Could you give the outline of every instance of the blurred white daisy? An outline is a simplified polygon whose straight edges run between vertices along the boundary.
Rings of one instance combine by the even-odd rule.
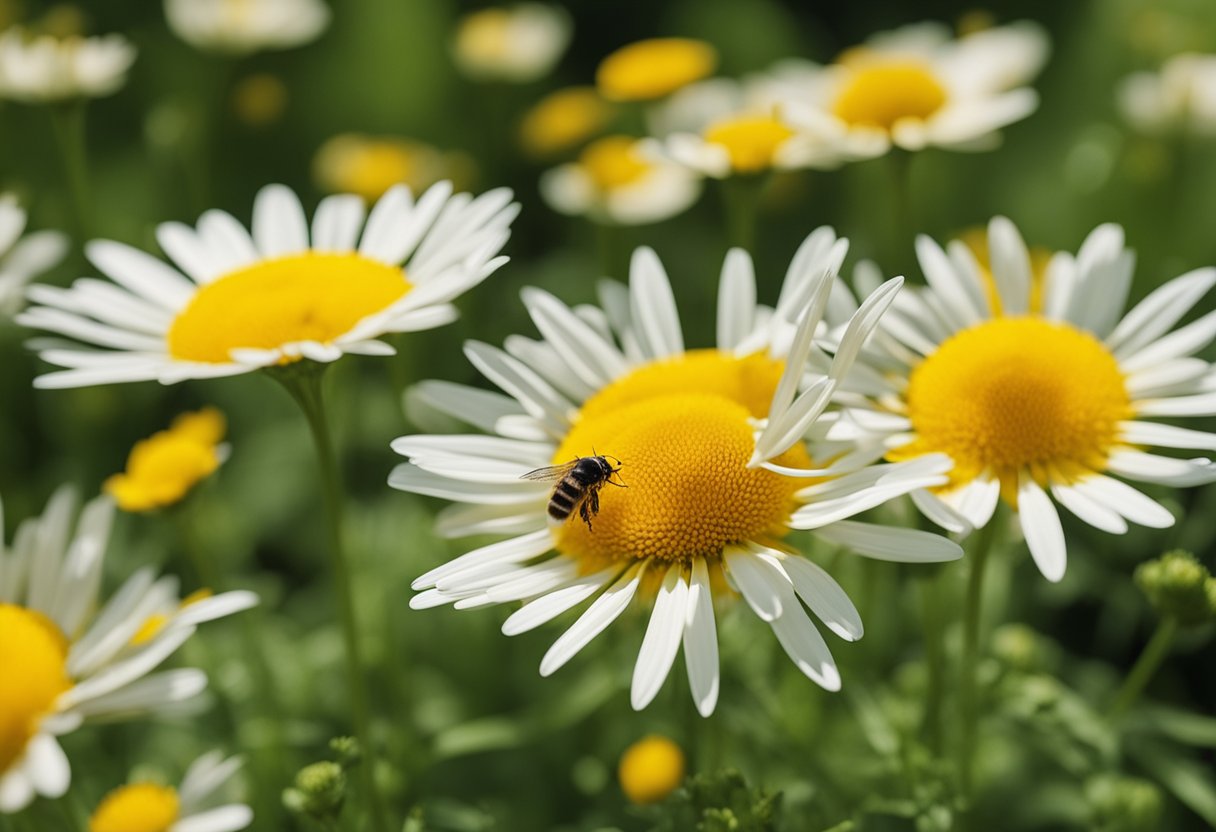
[[[1013,223],[996,217],[988,228],[988,263],[980,262],[965,243],[954,241],[944,250],[926,236],[917,239],[917,253],[929,287],[902,293],[882,323],[882,333],[858,367],[866,365],[865,384],[844,397],[850,406],[836,427],[840,439],[858,430],[883,436],[893,462],[946,454],[955,462],[947,483],[912,494],[922,513],[944,527],[958,531],[988,525],[1001,498],[1015,510],[1036,565],[1047,579],[1057,582],[1066,572],[1066,543],[1056,502],[1090,525],[1112,533],[1125,533],[1129,522],[1162,529],[1175,522],[1166,507],[1115,477],[1172,486],[1192,486],[1216,480],[1216,468],[1207,458],[1181,459],[1150,453],[1149,448],[1216,450],[1216,435],[1151,421],[1160,417],[1216,415],[1216,373],[1209,362],[1194,356],[1216,337],[1216,311],[1175,330],[1174,326],[1216,285],[1216,268],[1198,269],[1163,284],[1124,315],[1135,260],[1118,225],[1102,225],[1090,234],[1076,255],[1060,252],[1038,269]]]
[[[559,669],[638,598],[654,604],[635,668],[631,696],[634,708],[646,707],[663,685],[682,642],[693,697],[702,715],[714,711],[720,682],[713,598],[740,593],[804,673],[829,691],[842,683],[827,645],[803,605],[847,641],[862,636],[860,616],[836,581],[784,540],[791,529],[804,529],[820,540],[878,558],[922,562],[959,558],[959,546],[937,535],[847,519],[911,490],[945,482],[945,457],[878,466],[846,444],[807,444],[806,438],[826,430],[823,409],[903,280],[893,278],[868,299],[847,326],[827,374],[805,373],[835,272],[848,245],[825,228],[811,235],[794,258],[775,309],[757,305],[751,259],[741,248],[730,251],[722,271],[716,348],[686,350],[671,287],[655,252],[644,248],[634,253],[629,287],[606,283],[603,307],[570,308],[544,290],[525,289],[524,302],[542,338],[509,337],[505,352],[478,341],[465,345],[468,359],[507,395],[441,382],[424,382],[412,392],[415,406],[428,405],[491,435],[422,435],[399,438],[392,447],[411,461],[394,469],[389,483],[398,489],[464,503],[442,511],[437,527],[444,536],[510,535],[432,570],[415,581],[414,609],[452,603],[459,609],[526,600],[502,627],[507,636],[529,631],[590,599],[590,605],[544,656],[539,671],[546,676]],[[598,511],[585,523],[575,510],[565,521],[553,521],[548,508],[555,484],[520,478],[531,470],[600,454],[619,462],[619,471],[598,495]]]
[[[717,50],[707,42],[685,38],[653,38],[630,43],[616,50],[601,61],[596,73],[596,86],[602,96],[609,101],[653,101],[663,98],[688,85],[708,77],[717,68],[718,58]]]
[[[1037,106],[1037,94],[1023,85],[1035,76],[1045,61],[1048,45],[1045,33],[1035,24],[1023,22],[976,32],[954,39],[947,27],[932,23],[918,24],[874,36],[861,46],[845,51],[832,66],[820,66],[793,60],[774,69],[770,92],[781,101],[784,116],[802,129],[838,144],[841,153],[854,159],[883,155],[893,146],[915,151],[931,145],[957,149],[990,148],[1000,128],[1027,117]]]
[[[225,759],[222,753],[214,751],[200,757],[187,769],[179,788],[148,782],[131,783],[115,789],[104,798],[90,817],[89,832],[214,832],[237,832],[248,827],[253,822],[253,812],[248,806],[240,804],[219,804],[217,799],[221,791],[241,767],[242,761],[236,757]]]
[[[569,14],[558,6],[539,3],[521,3],[513,6],[486,8],[466,14],[458,22],[452,44],[452,55],[459,70],[471,79],[482,81],[503,81],[513,83],[525,83],[548,75],[569,45],[572,27]]]
[[[0,814],[19,811],[38,795],[56,799],[68,790],[71,766],[57,739],[93,719],[126,719],[172,707],[203,692],[207,677],[195,668],[152,672],[193,635],[198,624],[253,607],[258,597],[251,592],[231,592],[212,597],[201,593],[181,601],[176,578],[157,578],[151,568],[137,571],[104,605],[99,597],[103,559],[114,509],[109,497],[99,497],[85,506],[74,525],[76,498],[68,488],[54,494],[41,517],[22,522],[8,551],[0,547],[0,693]]]
[[[23,307],[26,287],[30,281],[58,265],[67,252],[68,240],[63,233],[48,230],[33,232],[22,237],[28,217],[13,195],[0,195],[0,321],[10,320]]]
[[[251,233],[227,212],[206,211],[195,228],[171,221],[158,227],[158,242],[179,269],[122,243],[95,240],[85,247],[90,261],[114,282],[82,277],[68,289],[34,285],[28,295],[36,304],[17,317],[20,324],[64,335],[103,349],[93,349],[72,344],[46,346],[39,352],[45,361],[68,369],[37,378],[39,387],[69,387],[155,379],[167,384],[189,378],[229,376],[303,359],[330,363],[345,354],[390,355],[394,349],[378,338],[386,334],[431,329],[453,321],[458,313],[450,301],[479,283],[507,260],[497,255],[509,236],[509,227],[518,210],[508,189],[498,189],[474,198],[467,194],[452,195],[449,182],[434,185],[415,201],[408,187],[393,187],[368,213],[362,200],[354,195],[327,196],[319,205],[310,224],[293,191],[277,184],[263,188],[255,200]]]
[[[568,215],[585,216],[601,223],[619,225],[640,225],[658,222],[681,213],[689,208],[701,194],[700,176],[679,163],[647,151],[645,141],[622,135],[613,135],[598,139],[587,146],[576,160],[545,172],[540,181],[540,194],[554,210]]]
[[[136,56],[135,49],[126,38],[116,34],[89,38],[74,36],[60,38],[49,35],[34,35],[19,27],[12,27],[0,35],[0,97],[27,102],[51,102],[77,98],[101,97],[114,93],[124,84],[128,70]]]
[[[331,15],[328,6],[321,0],[165,0],[165,14],[170,29],[184,41],[198,49],[238,54],[247,54],[263,50],[292,48],[316,40],[329,24]]]
[[[1187,53],[1173,56],[1156,72],[1138,72],[1124,79],[1118,90],[1118,101],[1124,117],[1137,128],[1147,132],[1160,132],[1173,129],[1190,131],[1202,135],[1216,135],[1216,55]]]

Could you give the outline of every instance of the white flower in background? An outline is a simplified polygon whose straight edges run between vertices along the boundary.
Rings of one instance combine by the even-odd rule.
[[[158,242],[179,269],[120,242],[89,242],[85,254],[113,283],[84,277],[68,289],[33,285],[28,294],[35,304],[17,318],[22,325],[51,331],[103,349],[68,344],[40,349],[43,360],[68,369],[39,377],[37,387],[67,387],[149,380],[171,383],[190,378],[230,376],[302,359],[331,363],[346,354],[391,355],[394,348],[379,339],[388,334],[429,329],[452,322],[458,314],[451,301],[486,278],[507,260],[499,255],[518,210],[508,189],[498,189],[476,197],[452,193],[451,184],[443,181],[415,199],[408,187],[394,187],[368,212],[361,197],[347,194],[324,198],[310,224],[296,195],[283,185],[267,186],[256,196],[251,233],[229,213],[206,211],[195,228],[174,221],[158,227]]]
[[[783,116],[806,131],[838,144],[841,153],[854,159],[880,156],[894,146],[913,151],[932,145],[962,150],[991,148],[1001,128],[1027,117],[1037,106],[1037,94],[1023,85],[1035,76],[1046,59],[1048,44],[1045,33],[1035,24],[1023,22],[977,32],[955,39],[947,27],[928,22],[877,35],[861,46],[845,51],[833,65],[821,66],[799,61],[786,62],[773,69],[769,94],[781,102]]]
[[[548,75],[569,45],[572,27],[568,13],[558,6],[536,3],[522,3],[514,6],[488,8],[466,14],[458,23],[452,44],[452,55],[459,70],[470,78],[479,81],[503,81],[513,83],[525,83]]]
[[[752,81],[717,78],[685,87],[651,110],[649,120],[652,133],[661,139],[647,144],[651,152],[661,153],[703,175],[719,179],[734,175],[751,175],[777,170],[813,167],[824,168],[836,166],[840,159],[833,146],[821,138],[801,132],[784,118],[780,108],[767,99],[764,88]]]
[[[225,758],[221,752],[214,751],[200,757],[187,769],[179,788],[148,782],[129,783],[107,794],[89,819],[89,832],[220,832],[237,832],[248,827],[253,822],[253,812],[248,806],[240,804],[217,805],[219,794],[243,764],[239,758]]]
[[[14,27],[0,34],[0,97],[26,102],[52,102],[75,98],[100,97],[114,93],[124,84],[127,71],[136,58],[135,48],[123,37],[115,34],[102,37],[71,37],[59,38],[48,35],[33,35],[19,27]]]
[[[104,604],[99,597],[103,559],[115,506],[104,496],[87,504],[74,525],[76,498],[68,488],[54,494],[41,517],[22,522],[8,551],[0,547],[0,683],[0,813],[18,812],[38,795],[56,799],[66,793],[71,775],[69,762],[57,739],[93,719],[126,719],[167,709],[204,691],[207,677],[195,668],[152,672],[194,635],[198,624],[253,607],[258,597],[251,592],[230,592],[212,597],[201,593],[181,601],[176,578],[157,578],[151,568],[138,571]]]
[[[34,232],[22,237],[28,217],[13,195],[1,195],[0,200],[0,321],[10,320],[23,306],[26,287],[30,281],[56,266],[65,256],[68,246],[67,236],[59,232],[47,230]]]
[[[576,160],[545,172],[540,181],[540,194],[554,210],[570,215],[588,217],[598,222],[620,225],[640,225],[658,222],[684,212],[695,202],[701,191],[700,176],[683,165],[648,151],[645,141],[622,135],[612,135],[594,141],[585,148]]]
[[[1038,269],[1013,223],[997,217],[989,224],[987,265],[958,240],[944,250],[926,236],[917,239],[917,253],[929,287],[903,292],[882,322],[882,331],[852,379],[865,381],[843,397],[847,406],[834,438],[877,433],[885,438],[888,460],[905,462],[943,454],[954,460],[948,483],[912,494],[924,515],[956,532],[987,525],[1001,499],[1015,510],[1036,565],[1047,579],[1058,582],[1066,571],[1066,542],[1055,502],[1097,529],[1120,534],[1132,523],[1158,528],[1171,526],[1175,519],[1165,507],[1120,479],[1183,487],[1216,481],[1216,467],[1207,458],[1183,459],[1150,453],[1151,448],[1216,450],[1216,435],[1151,421],[1163,417],[1208,417],[1216,415],[1216,370],[1196,355],[1216,337],[1216,311],[1179,328],[1173,328],[1216,283],[1216,268],[1198,269],[1163,284],[1124,315],[1135,263],[1118,225],[1102,225],[1090,234],[1076,255],[1060,252]]]
[[[1124,117],[1134,126],[1146,132],[1160,132],[1172,129],[1186,130],[1203,135],[1216,135],[1216,55],[1187,53],[1175,56],[1168,60],[1158,72],[1138,72],[1124,79],[1118,90],[1118,101]]]
[[[466,344],[465,355],[503,394],[438,381],[424,382],[410,393],[415,409],[428,406],[485,432],[477,435],[422,435],[399,438],[392,447],[411,461],[393,470],[390,486],[463,504],[442,510],[437,527],[443,536],[508,535],[506,540],[478,548],[430,571],[415,581],[414,609],[452,603],[459,609],[526,600],[502,627],[507,636],[530,630],[589,600],[589,606],[546,653],[539,670],[545,677],[558,670],[635,601],[654,606],[633,674],[632,705],[643,709],[659,691],[683,643],[691,692],[702,715],[714,711],[720,686],[714,600],[743,596],[803,673],[829,691],[842,685],[835,661],[803,604],[839,636],[852,641],[862,636],[861,618],[843,590],[826,572],[784,539],[792,528],[808,530],[819,540],[880,559],[920,562],[952,560],[962,555],[959,546],[938,535],[848,519],[909,491],[946,482],[944,457],[873,466],[877,454],[840,443],[806,442],[827,430],[826,405],[903,281],[897,277],[876,290],[846,326],[826,375],[806,372],[809,357],[820,351],[811,342],[848,243],[824,227],[811,235],[794,257],[775,309],[758,305],[751,258],[740,248],[729,252],[722,270],[716,348],[687,350],[670,283],[653,250],[635,251],[629,287],[605,283],[602,306],[572,309],[541,289],[524,289],[524,302],[542,338],[510,337],[504,351],[478,341]],[[598,511],[585,524],[577,510],[557,521],[549,501],[568,485],[522,478],[529,471],[605,454],[620,471],[598,493]]]
[[[247,54],[263,50],[290,48],[308,43],[320,36],[330,22],[331,14],[323,0],[165,0],[165,13],[169,26],[179,38],[198,49],[238,54]]]

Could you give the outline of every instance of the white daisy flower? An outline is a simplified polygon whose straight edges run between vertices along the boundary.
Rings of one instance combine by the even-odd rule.
[[[955,462],[947,483],[911,495],[924,515],[955,532],[988,524],[1001,498],[1015,510],[1035,563],[1046,578],[1057,582],[1065,573],[1066,543],[1056,502],[1091,526],[1116,534],[1126,532],[1129,522],[1156,528],[1170,527],[1175,520],[1166,508],[1118,478],[1174,486],[1192,486],[1216,480],[1216,468],[1207,458],[1181,459],[1150,453],[1149,448],[1216,450],[1216,435],[1154,422],[1159,417],[1216,415],[1216,373],[1210,363],[1194,356],[1216,337],[1216,311],[1177,329],[1173,328],[1216,283],[1216,268],[1197,269],[1164,284],[1124,315],[1135,260],[1118,225],[1102,225],[1090,234],[1076,255],[1058,253],[1037,269],[1015,225],[1000,216],[988,225],[988,264],[957,240],[944,250],[928,237],[917,238],[917,253],[929,287],[902,293],[884,320],[874,348],[859,363],[865,382],[843,397],[849,406],[836,427],[835,438],[855,437],[858,431],[884,437],[888,460],[905,462],[945,454]]]
[[[392,447],[411,461],[394,469],[389,482],[395,488],[463,503],[443,510],[437,528],[447,537],[495,533],[510,536],[439,566],[414,581],[414,609],[452,603],[459,609],[526,600],[502,627],[507,636],[530,630],[589,600],[591,604],[544,656],[539,671],[547,677],[567,662],[637,599],[654,605],[633,676],[632,705],[640,710],[657,695],[683,643],[692,694],[702,715],[715,710],[719,681],[714,599],[739,593],[773,632],[800,670],[829,691],[842,684],[833,658],[804,605],[843,639],[862,636],[861,618],[838,583],[784,540],[791,529],[804,529],[820,540],[881,559],[919,562],[957,559],[962,550],[942,536],[848,519],[910,490],[946,482],[944,457],[876,466],[849,444],[807,444],[804,438],[827,430],[823,410],[903,280],[895,277],[867,300],[849,325],[826,375],[804,373],[829,290],[848,244],[824,228],[809,237],[794,258],[775,309],[757,305],[752,261],[742,249],[731,250],[722,271],[716,348],[687,351],[669,280],[653,250],[635,251],[629,287],[604,285],[604,307],[570,308],[540,289],[525,289],[524,302],[542,338],[510,337],[504,351],[476,341],[465,345],[469,360],[507,395],[436,381],[419,384],[412,397],[491,435],[422,435],[399,438]],[[521,477],[534,469],[599,455],[620,468],[588,507],[586,523],[550,483]]]
[[[954,40],[947,27],[927,22],[874,36],[865,45],[845,51],[833,65],[822,66],[796,61],[779,65],[774,71],[770,93],[783,102],[783,115],[799,128],[838,144],[841,154],[853,158],[866,158],[883,155],[893,146],[915,151],[930,145],[956,149],[979,149],[991,146],[999,129],[1028,116],[1038,106],[1035,91],[1023,85],[1037,74],[1047,55],[1047,37],[1037,25],[1024,22],[980,31]]]
[[[214,751],[200,757],[187,769],[179,788],[148,782],[131,783],[115,789],[104,798],[90,818],[89,832],[227,832],[237,832],[248,827],[253,822],[253,812],[246,804],[218,804],[217,798],[222,790],[242,766],[241,758],[225,758],[221,752]]]
[[[571,40],[572,26],[569,14],[559,6],[537,3],[521,3],[513,6],[487,8],[466,14],[458,22],[451,48],[457,68],[468,77],[480,81],[503,81],[513,83],[526,83],[549,75]]]
[[[263,50],[284,49],[302,45],[315,40],[328,26],[331,16],[328,6],[321,0],[165,0],[165,13],[169,28],[180,38],[197,49],[237,54],[248,54]]]
[[[1138,72],[1124,79],[1118,90],[1118,101],[1124,117],[1138,129],[1148,132],[1158,132],[1174,129],[1186,130],[1202,135],[1216,135],[1216,55],[1187,53],[1171,57],[1158,72]]]
[[[27,102],[50,102],[83,97],[102,97],[116,92],[125,82],[126,74],[136,55],[134,47],[121,35],[85,38],[77,37],[58,38],[47,35],[33,36],[20,27],[12,27],[0,35],[0,97]]]
[[[700,177],[683,165],[649,152],[645,141],[622,135],[613,135],[598,139],[587,146],[576,160],[545,172],[540,181],[540,194],[554,210],[567,215],[586,216],[598,222],[617,225],[638,225],[655,223],[679,214],[688,209],[700,195]]]
[[[231,592],[212,597],[195,596],[179,602],[176,578],[157,578],[151,568],[138,571],[103,605],[99,596],[103,558],[115,505],[107,497],[99,497],[85,506],[73,531],[76,499],[69,489],[60,489],[49,502],[42,516],[22,522],[7,552],[0,545],[0,666],[6,670],[0,677],[0,814],[19,811],[38,795],[56,799],[68,790],[70,764],[57,739],[90,720],[128,718],[169,708],[204,691],[207,677],[195,668],[152,672],[194,634],[198,624],[253,607],[258,597],[251,592]]]
[[[255,200],[251,233],[227,212],[206,211],[195,228],[175,222],[161,224],[156,238],[177,268],[120,242],[94,241],[85,246],[90,261],[114,282],[83,277],[67,290],[34,285],[28,293],[34,303],[17,321],[100,347],[48,346],[39,352],[45,361],[68,369],[37,378],[39,387],[69,387],[155,379],[167,384],[190,378],[230,376],[301,359],[330,363],[346,354],[390,355],[394,349],[378,338],[386,334],[429,329],[451,322],[458,314],[451,301],[498,269],[507,259],[496,255],[509,237],[509,226],[519,210],[508,189],[498,189],[474,198],[466,194],[452,195],[450,182],[430,187],[416,202],[407,187],[392,188],[367,213],[362,199],[350,194],[322,199],[310,224],[295,193],[279,184],[264,188]]]
[[[27,215],[13,195],[0,195],[0,321],[10,320],[23,307],[27,283],[55,267],[65,256],[68,246],[67,237],[59,232],[47,230],[35,232],[22,236],[26,227]]]

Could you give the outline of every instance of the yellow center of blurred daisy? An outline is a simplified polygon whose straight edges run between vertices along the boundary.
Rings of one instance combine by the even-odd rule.
[[[520,142],[528,153],[540,157],[552,155],[573,147],[590,138],[602,130],[614,114],[613,107],[602,99],[593,87],[573,87],[554,92],[535,105],[524,117],[520,125]]]
[[[795,134],[790,128],[775,118],[762,116],[743,116],[719,122],[706,130],[704,137],[707,142],[724,147],[729,155],[732,169],[739,173],[757,173],[773,167],[777,150]]]
[[[610,101],[640,101],[660,98],[711,74],[716,66],[717,54],[713,47],[702,41],[680,38],[662,38],[640,41],[623,47],[604,59],[597,70],[596,83],[602,95]]]
[[[901,119],[924,119],[935,113],[946,103],[947,95],[945,88],[927,65],[913,61],[898,61],[871,59],[848,62],[850,75],[834,102],[833,113],[848,124],[889,130]]]
[[[619,781],[623,792],[632,803],[639,805],[653,804],[663,800],[680,785],[684,778],[685,759],[680,747],[668,738],[657,735],[650,735],[631,745],[621,757],[618,770]]]
[[[138,783],[118,788],[107,795],[90,818],[89,832],[167,832],[180,817],[180,803],[177,793],[173,788],[147,783]]]
[[[1090,334],[1067,325],[1030,317],[992,319],[952,336],[912,372],[907,393],[907,410],[917,439],[890,455],[897,460],[934,452],[947,453],[956,462],[950,476],[953,484],[962,484],[987,471],[999,477],[1006,500],[1014,502],[1019,471],[1027,471],[1042,485],[1050,479],[1067,479],[1087,470],[1101,470],[1118,436],[1118,423],[1131,415],[1129,396],[1117,362],[1102,344]]]
[[[110,494],[122,509],[131,512],[140,512],[171,505],[179,501],[200,481],[216,470],[221,462],[217,447],[224,434],[225,422],[223,415],[213,407],[179,416],[170,428],[136,444],[129,455],[125,472],[109,477],[103,485],[103,490]]]
[[[131,638],[130,645],[137,646],[145,644],[153,639],[161,633],[170,620],[170,615],[163,613],[154,613],[145,620],[141,626]],[[180,601],[178,608],[179,612],[194,604],[212,597],[214,592],[207,588],[201,588]]]
[[[489,8],[466,15],[461,21],[456,32],[455,48],[459,54],[469,60],[485,62],[496,62],[505,60],[510,56],[513,44],[511,36],[512,15],[508,10],[500,8]]]
[[[598,190],[608,192],[633,183],[645,176],[651,169],[651,165],[636,152],[637,140],[626,136],[610,136],[599,140],[590,145],[580,154],[579,162]]]
[[[38,612],[14,605],[0,603],[0,691],[0,776],[21,757],[27,744],[37,731],[42,718],[52,711],[55,700],[73,684],[66,671],[67,643],[55,624]]]
[[[228,363],[232,349],[274,349],[290,343],[306,341],[329,343],[351,330],[361,319],[387,308],[411,288],[401,269],[355,254],[329,254],[309,253],[265,261],[227,275],[202,287],[171,324],[167,337],[170,355],[180,360],[213,363]]]
[[[618,458],[622,466],[618,477],[627,487],[604,486],[600,493],[600,510],[590,529],[575,515],[555,531],[561,551],[586,559],[590,568],[608,560],[655,557],[675,561],[717,556],[727,544],[782,534],[794,503],[792,494],[805,483],[762,469],[747,469],[755,444],[749,418],[765,416],[783,364],[761,355],[738,358],[711,349],[648,365],[614,382],[585,403],[576,422],[553,457],[556,464],[596,453]],[[809,458],[800,444],[777,459],[781,464],[809,468]]]

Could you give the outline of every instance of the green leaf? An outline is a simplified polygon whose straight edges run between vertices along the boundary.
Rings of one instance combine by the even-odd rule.
[[[1158,781],[1180,801],[1211,825],[1216,827],[1216,778],[1210,769],[1159,745],[1138,744],[1129,747],[1129,753],[1144,768],[1147,773]]]

